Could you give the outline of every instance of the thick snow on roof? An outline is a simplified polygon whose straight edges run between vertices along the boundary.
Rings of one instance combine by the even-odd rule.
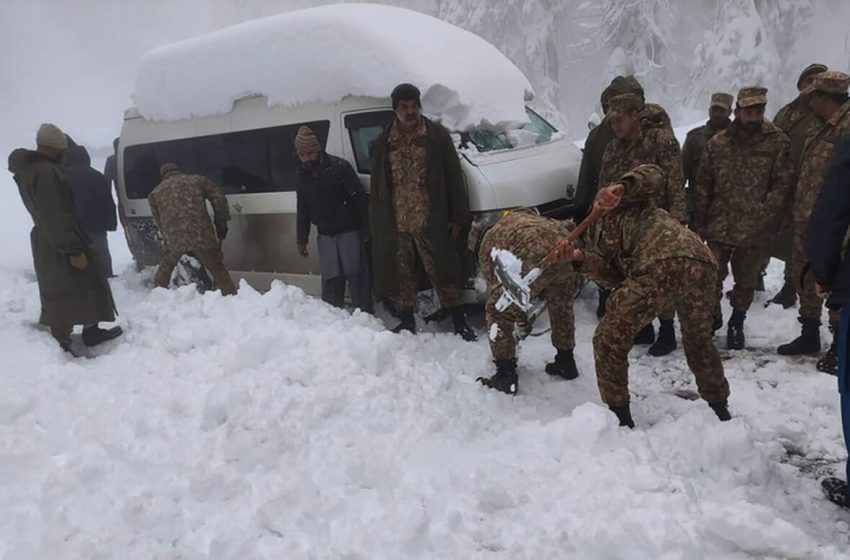
[[[424,14],[400,8],[370,4],[344,4],[305,9],[243,23],[196,38],[151,50],[142,59],[132,100],[143,117],[154,120],[172,120],[228,113],[237,99],[256,94],[267,96],[269,104],[290,106],[314,102],[336,102],[349,95],[386,98],[398,83],[411,82],[422,90],[423,111],[455,131],[480,126],[510,128],[527,121],[523,103],[534,94],[532,87],[520,70],[492,45],[474,34]]]

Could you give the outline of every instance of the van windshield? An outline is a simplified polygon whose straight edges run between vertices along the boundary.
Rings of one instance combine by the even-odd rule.
[[[469,148],[470,143],[478,153],[524,147],[549,142],[557,131],[555,128],[530,108],[526,107],[526,111],[530,122],[520,129],[503,132],[496,132],[485,130],[477,130],[466,132],[460,134],[462,148]]]

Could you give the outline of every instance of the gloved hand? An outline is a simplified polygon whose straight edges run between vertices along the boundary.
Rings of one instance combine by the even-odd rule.
[[[80,254],[70,255],[69,258],[69,262],[72,267],[80,270],[84,270],[87,266],[87,258],[85,253],[78,253]]]
[[[221,224],[216,224],[215,227],[217,235],[220,240],[224,240],[226,238],[229,229],[226,223]]]

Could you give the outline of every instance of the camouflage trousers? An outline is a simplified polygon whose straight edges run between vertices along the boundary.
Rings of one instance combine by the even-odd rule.
[[[458,306],[462,303],[460,289],[452,284],[442,284],[437,282],[433,247],[425,232],[415,233],[397,232],[397,250],[396,259],[398,287],[393,302],[398,311],[412,311],[416,305],[418,291],[418,284],[416,272],[416,256],[418,255],[426,274],[438,297],[443,308],[450,308]]]
[[[545,298],[550,318],[552,344],[556,349],[571,350],[575,345],[574,334],[575,330],[573,305],[576,288],[576,274],[571,265],[557,264],[548,268],[532,285],[532,293],[534,297],[541,296]],[[497,304],[503,293],[503,288],[498,286],[491,291],[485,305],[485,321],[488,329],[491,354],[495,360],[515,358],[517,353],[517,341],[514,333],[516,324],[527,324],[528,320],[527,314],[516,305],[512,305],[501,311],[497,308]]]
[[[611,407],[628,404],[630,400],[628,388],[628,355],[637,332],[668,306],[673,306],[678,314],[681,326],[683,347],[688,365],[695,377],[699,393],[708,402],[721,401],[729,397],[729,387],[711,329],[715,303],[712,292],[704,289],[715,280],[716,270],[710,264],[687,258],[671,258],[657,262],[650,271],[628,278],[609,297],[605,314],[598,325],[593,338],[593,346],[599,391],[603,402]]]
[[[715,282],[715,296],[714,317],[721,317],[721,303],[723,296],[723,283],[728,275],[730,263],[734,282],[731,297],[731,305],[734,310],[746,312],[752,303],[764,255],[764,249],[756,246],[736,246],[709,241],[708,245],[718,262],[718,270]]]
[[[821,320],[824,301],[817,296],[815,288],[815,279],[811,272],[807,273],[801,285],[801,276],[804,266],[808,261],[804,246],[805,222],[793,222],[793,239],[791,261],[791,280],[799,298],[799,318],[804,319],[814,319]],[[840,310],[829,310],[829,324],[837,329],[840,321]]]
[[[173,270],[182,255],[189,253],[195,257],[206,268],[213,280],[215,286],[225,295],[235,294],[237,290],[223,263],[223,255],[220,249],[200,249],[189,251],[164,251],[162,255],[158,269],[155,276],[155,285],[168,288]]]

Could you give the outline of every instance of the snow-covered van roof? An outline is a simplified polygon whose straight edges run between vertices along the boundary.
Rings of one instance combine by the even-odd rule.
[[[532,86],[515,65],[483,38],[430,16],[402,8],[371,4],[342,4],[299,10],[238,24],[202,36],[152,50],[142,58],[132,99],[142,116],[151,120],[174,120],[228,113],[236,100],[253,95],[265,95],[270,105],[292,106],[304,103],[335,103],[349,95],[386,99],[397,84],[408,81],[422,90],[423,111],[441,120],[448,128],[461,131],[476,127],[503,129],[517,127],[528,121],[523,103],[534,96]]]

